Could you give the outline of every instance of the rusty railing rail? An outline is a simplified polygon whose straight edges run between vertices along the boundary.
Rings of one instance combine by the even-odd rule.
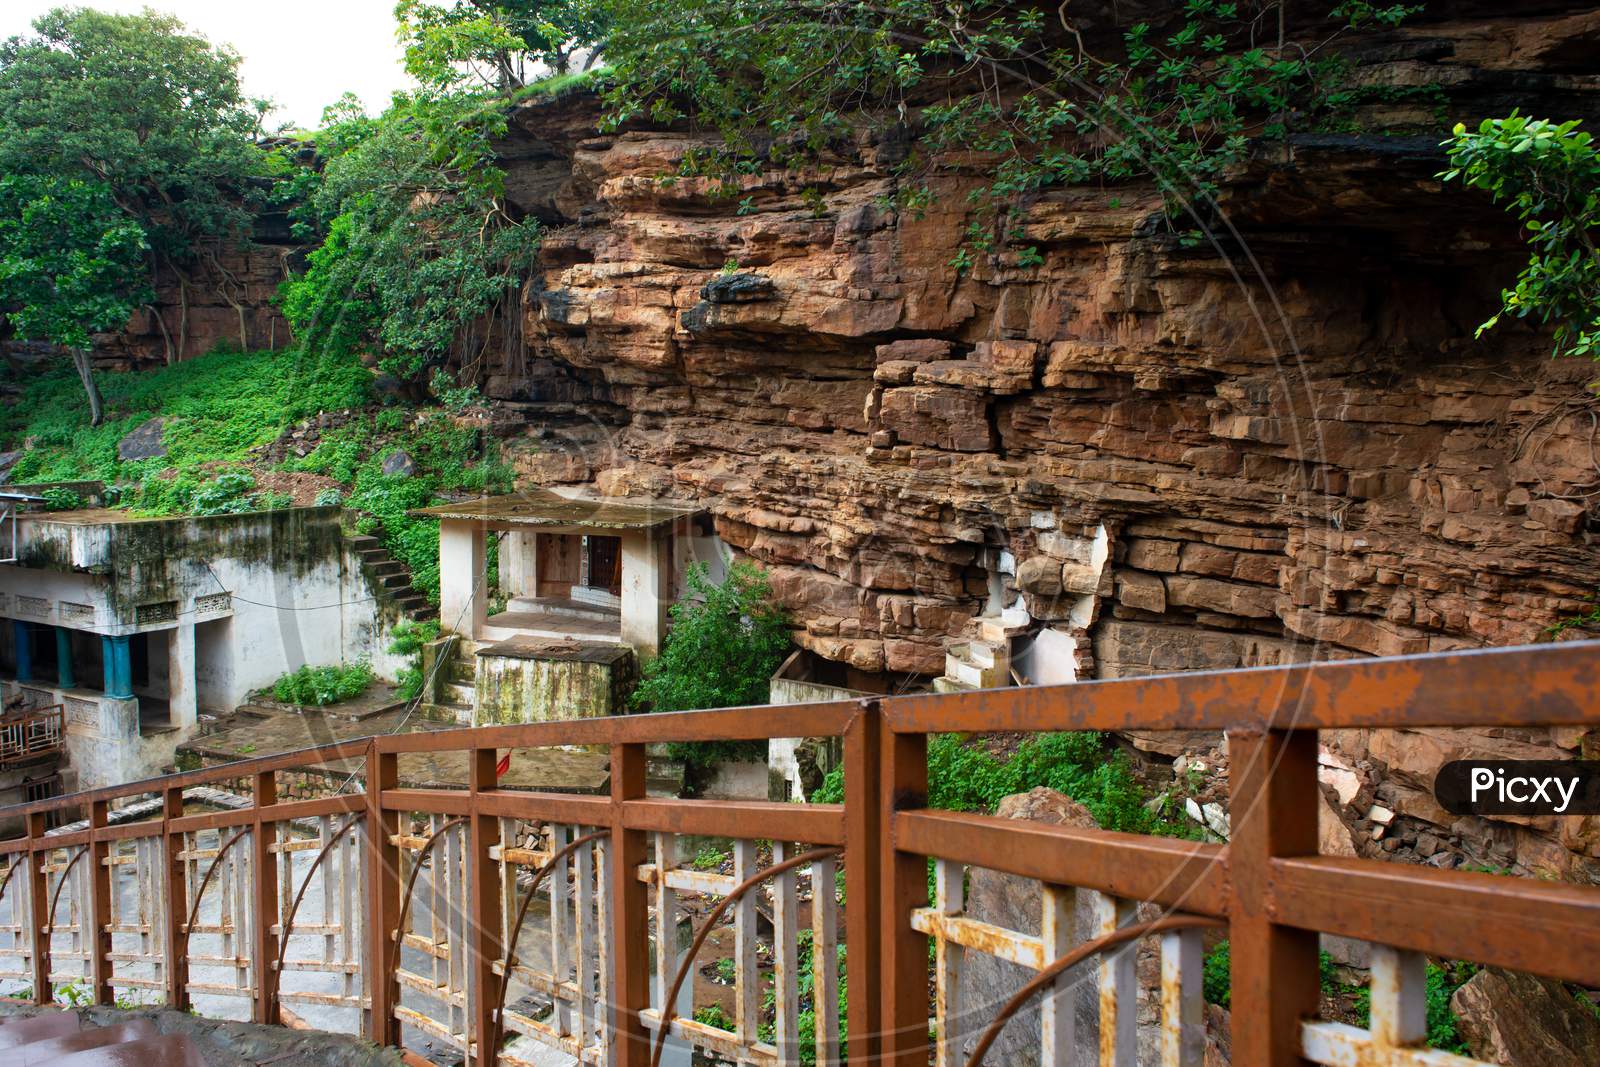
[[[1412,1067],[1470,1062],[1423,1050],[1424,957],[1462,958],[1589,985],[1600,984],[1600,889],[1317,854],[1317,733],[1320,729],[1600,725],[1600,641],[1040,687],[383,735],[0,809],[25,829],[0,845],[0,958],[19,962],[0,978],[30,979],[35,1001],[49,1003],[63,977],[51,957],[81,958],[90,997],[107,1004],[121,987],[152,989],[181,1009],[197,994],[247,996],[257,1022],[278,1022],[284,1000],[354,1009],[368,1038],[397,1045],[403,1026],[427,1026],[477,1063],[521,1063],[490,1036],[513,1031],[562,1047],[582,1062],[647,1067],[658,1031],[746,1063],[798,1063],[797,887],[806,867],[780,859],[818,849],[811,871],[818,1062],[837,1061],[834,851],[842,862],[849,1063],[906,1067],[963,1062],[962,1037],[975,1037],[1002,1006],[961,1004],[962,958],[993,953],[1039,972],[1041,1062],[1066,1064],[1092,1024],[1100,1063],[1136,1062],[1134,939],[1160,937],[1162,1064],[1191,1067],[1204,1057],[1200,931],[1222,923],[1231,942],[1233,1063],[1245,1067],[1354,1062]],[[1231,841],[1221,845],[1022,822],[928,809],[926,743],[934,732],[1209,729],[1227,731],[1231,772]],[[843,738],[846,800],[839,805],[661,798],[646,794],[646,746],[671,741],[760,740],[799,733]],[[774,1038],[760,1031],[753,900],[736,901],[738,1014],[731,1033],[698,1023],[663,998],[682,973],[675,894],[725,895],[757,873],[757,841],[774,843]],[[500,788],[495,769],[503,750],[577,745],[609,747],[610,795],[590,796]],[[1323,932],[1373,943],[1372,1024],[1367,1030],[1318,1020],[1318,936]],[[975,866],[1039,882],[1040,933],[1009,931],[964,914],[964,873]],[[528,909],[516,909],[516,877],[560,863],[546,883],[552,944],[546,972],[506,951]],[[465,790],[400,786],[403,756],[464,752],[469,772]],[[735,840],[733,876],[681,867],[674,842],[684,835]],[[280,800],[280,775],[335,766],[365,791]],[[186,788],[248,782],[251,805],[237,810],[184,813]],[[1075,952],[1093,960],[1099,1012],[1087,1025],[1058,964]],[[348,857],[323,868],[321,914],[284,916],[311,888],[293,867],[299,852]],[[555,1005],[544,1021],[496,1008],[512,970]],[[128,875],[162,901],[141,924],[118,917],[116,879]],[[424,862],[431,870],[426,933],[401,916]],[[141,795],[162,800],[158,817],[112,824],[111,805]],[[339,992],[283,989],[287,970],[341,974]],[[213,921],[201,918],[196,885],[227,857]],[[401,1004],[404,990],[440,998],[442,1022]],[[83,900],[80,917],[53,923],[45,910],[58,900]],[[291,938],[324,938],[320,958],[293,958]],[[87,817],[87,827],[49,832],[49,816]],[[219,856],[227,832],[248,833],[249,848]],[[195,980],[200,969],[234,973],[232,984]],[[214,956],[195,948],[195,935],[224,939]],[[144,938],[138,952],[116,951],[113,936]],[[1171,921],[1135,915],[1137,904],[1156,905]],[[363,832],[334,834],[352,816]],[[76,848],[89,862],[62,862]],[[930,901],[928,861],[938,873]],[[133,969],[159,964],[160,978]]]

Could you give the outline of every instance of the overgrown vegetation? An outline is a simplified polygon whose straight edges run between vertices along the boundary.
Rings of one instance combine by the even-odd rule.
[[[1525,117],[1514,111],[1506,119],[1485,119],[1475,131],[1458,124],[1448,146],[1450,168],[1440,176],[1486,192],[1521,222],[1531,255],[1514,286],[1502,291],[1502,308],[1477,329],[1480,336],[1508,316],[1532,321],[1554,328],[1554,354],[1600,358],[1600,251],[1595,243],[1600,230],[1600,157],[1588,132],[1580,130],[1578,121],[1557,122]]]
[[[391,654],[411,657],[411,662],[399,672],[396,679],[397,695],[405,701],[415,700],[423,691],[426,681],[422,665],[422,654],[424,647],[439,636],[440,626],[436,620],[403,620],[391,629],[392,642],[388,650]]]
[[[1197,836],[1200,829],[1182,815],[1176,797],[1149,797],[1136,781],[1126,754],[1107,751],[1107,741],[1102,733],[1088,731],[1030,736],[1007,758],[998,757],[983,745],[954,734],[933,735],[928,742],[929,806],[943,810],[993,812],[1002,798],[1043,786],[1055,789],[1084,805],[1103,829],[1181,837]],[[843,766],[834,768],[810,798],[813,802],[843,803]]]
[[[787,615],[773,598],[767,572],[751,561],[732,562],[722,582],[711,581],[704,563],[693,564],[685,574],[686,592],[670,609],[672,625],[659,656],[644,665],[640,682],[629,700],[636,709],[665,712],[761,704],[768,702],[770,678],[792,646]],[[720,762],[766,758],[765,742],[714,741],[671,744],[667,754],[686,763],[686,779],[692,790]]]
[[[1480,970],[1476,964],[1454,961],[1442,964],[1428,963],[1426,967],[1426,1010],[1428,1047],[1460,1055],[1471,1054],[1457,1027],[1457,1019],[1449,1003],[1455,991]],[[1338,966],[1326,951],[1319,953],[1319,983],[1323,998],[1350,1006],[1356,1026],[1367,1027],[1370,1023],[1370,988],[1363,985],[1351,985],[1340,980]],[[1203,972],[1203,995],[1208,1002],[1224,1007],[1231,1006],[1231,958],[1229,941],[1220,941],[1205,957]]]
[[[1418,7],[1344,0],[1308,14],[1278,0],[1189,0],[1170,24],[1134,23],[1115,47],[1091,53],[1068,6],[1017,6],[985,0],[896,0],[876,5],[840,5],[821,0],[689,0],[666,8],[646,0],[610,0],[612,31],[605,44],[612,78],[606,96],[612,128],[638,118],[711,127],[726,137],[727,149],[685,158],[683,172],[719,175],[725,196],[739,197],[743,177],[770,167],[801,169],[850,141],[859,126],[896,114],[909,145],[896,174],[902,180],[899,206],[917,209],[929,202],[933,182],[975,151],[985,160],[986,181],[970,197],[977,216],[955,266],[969,268],[979,254],[1007,252],[1021,266],[1038,258],[1017,227],[1029,198],[1050,186],[1155,179],[1173,207],[1205,219],[1206,201],[1224,172],[1241,161],[1254,140],[1281,140],[1291,129],[1332,125],[1359,100],[1335,45],[1353,31],[1396,25]]]
[[[312,666],[306,665],[291,673],[281,676],[272,686],[273,694],[278,701],[307,706],[327,706],[359,696],[372,684],[374,675],[370,665],[364,662],[346,665]]]

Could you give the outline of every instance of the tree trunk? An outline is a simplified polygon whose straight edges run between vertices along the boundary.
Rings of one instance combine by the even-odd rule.
[[[88,397],[91,419],[91,426],[97,427],[103,422],[103,408],[101,396],[93,376],[89,352],[86,350],[73,348],[72,358]]]

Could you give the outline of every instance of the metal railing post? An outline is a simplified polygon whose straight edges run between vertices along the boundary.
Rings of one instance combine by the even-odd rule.
[[[927,751],[925,734],[897,734],[880,718],[880,745],[881,767],[877,804],[880,819],[881,911],[878,917],[881,941],[880,980],[882,1003],[880,1020],[882,1063],[887,1067],[926,1067],[928,1060],[928,953],[926,936],[911,928],[911,911],[929,904],[925,858],[896,850],[894,836],[895,812],[924,808],[927,802]]]
[[[379,753],[375,741],[369,745],[366,760],[366,888],[368,904],[365,926],[370,1004],[368,1015],[368,1037],[377,1045],[390,1046],[399,1044],[399,1029],[395,1022],[395,1008],[400,999],[396,974],[399,960],[400,854],[394,839],[399,827],[398,813],[383,810],[383,795],[398,786],[397,757],[394,753]]]
[[[877,700],[862,700],[860,712],[850,721],[843,738],[845,805],[845,898],[848,916],[845,929],[848,1021],[848,1061],[856,1066],[876,1064],[880,1049],[880,959],[881,871],[884,829],[879,806],[881,716]]]
[[[166,895],[164,917],[164,940],[166,999],[169,1009],[185,1012],[189,1006],[188,992],[187,938],[184,928],[188,918],[188,894],[186,866],[181,856],[183,849],[183,833],[171,829],[171,823],[183,815],[183,793],[181,788],[167,788],[163,796],[163,867],[165,874]]]
[[[1302,1020],[1316,1016],[1319,1008],[1319,938],[1315,932],[1278,925],[1272,921],[1270,886],[1274,858],[1317,854],[1317,732],[1313,730],[1229,731],[1228,736],[1231,829],[1228,856],[1233,897],[1229,909],[1234,1067],[1295,1067],[1305,1062],[1300,1054]]]
[[[276,980],[273,966],[278,954],[278,936],[274,929],[279,913],[277,855],[272,846],[277,836],[276,825],[265,811],[276,803],[276,774],[272,770],[254,774],[254,816],[251,835],[252,859],[252,880],[254,911],[252,918],[252,971],[255,988],[253,1021],[262,1024],[275,1024],[279,1022]]]
[[[646,753],[644,744],[612,744],[611,749],[611,828],[607,864],[611,934],[608,945],[612,978],[608,986],[612,1002],[609,1007],[611,1054],[609,1062],[615,1067],[646,1067],[650,1057],[649,1039],[640,1014],[649,1003],[649,927],[647,886],[637,878],[637,870],[646,860],[646,832],[624,827],[624,803],[646,796]]]
[[[89,823],[91,838],[86,846],[88,852],[91,906],[89,915],[85,917],[84,941],[89,954],[90,995],[95,1005],[111,1004],[115,998],[111,983],[111,962],[109,958],[112,936],[108,928],[111,921],[112,870],[108,864],[110,842],[102,837],[100,832],[109,825],[109,801],[97,800],[90,804]]]
[[[50,851],[44,838],[47,827],[46,815],[42,812],[31,812],[26,817],[26,821],[29,849],[26,860],[28,864],[28,900],[33,923],[32,937],[33,999],[36,1004],[47,1005],[53,1002],[53,987],[50,980],[51,966],[51,943],[49,906],[48,877],[42,867]]]
[[[471,856],[468,873],[469,881],[471,951],[468,970],[469,1048],[477,1047],[476,1062],[484,1067],[491,1067],[497,1060],[497,1050],[490,1045],[495,1032],[494,1017],[498,986],[494,965],[502,956],[502,906],[501,881],[489,851],[498,838],[498,818],[481,811],[478,802],[480,795],[495,790],[498,753],[495,748],[479,748],[470,751],[469,784],[470,819],[468,833]]]

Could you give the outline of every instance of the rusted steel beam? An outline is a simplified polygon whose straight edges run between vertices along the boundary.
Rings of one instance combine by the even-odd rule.
[[[885,698],[883,710],[895,732],[1001,732],[1005,731],[1347,728],[1542,725],[1581,725],[1594,723],[1594,694],[1600,691],[1600,641],[1221,671],[1193,672],[1136,679]]]
[[[165,898],[162,905],[164,962],[163,967],[167,1006],[174,1011],[185,1011],[189,1008],[188,982],[187,937],[182,927],[187,920],[188,904],[186,865],[181,857],[184,847],[184,835],[172,826],[181,819],[183,810],[183,792],[181,788],[171,788],[164,791],[162,820],[166,829],[162,836],[162,863],[164,876]]]
[[[881,1049],[881,969],[880,965],[882,840],[884,832],[880,795],[880,745],[883,728],[877,700],[864,700],[845,731],[843,741],[845,808],[845,928],[848,1017],[850,1021],[847,1056],[852,1067],[876,1065]]]
[[[90,901],[90,913],[82,919],[85,929],[81,932],[89,955],[90,994],[94,1005],[110,1005],[114,999],[114,991],[111,986],[112,964],[108,956],[112,949],[112,936],[109,929],[112,916],[112,870],[105,862],[109,857],[110,843],[100,834],[109,823],[109,806],[107,801],[96,801],[90,805],[90,826],[96,837],[88,846]]]
[[[636,869],[646,861],[647,833],[627,828],[624,820],[625,804],[645,797],[646,752],[643,744],[624,744],[611,747],[611,830],[607,869],[609,888],[608,914],[611,928],[608,948],[611,955],[609,1063],[617,1067],[646,1067],[650,1057],[649,1037],[640,1014],[649,1004],[649,926],[647,886],[636,877]]]
[[[1198,914],[1221,916],[1228,912],[1228,877],[1223,846],[1099,830],[1090,830],[976,815],[929,810],[897,812],[893,825],[894,847],[905,852],[954,860],[1047,882],[1093,889],[1122,898],[1157,902]]]
[[[605,797],[555,793],[515,791],[502,789],[481,797],[478,802],[480,809],[486,813],[500,817],[525,819],[535,821],[599,826],[606,825],[610,821],[611,807],[609,798]]]
[[[396,975],[399,959],[399,945],[394,935],[399,923],[400,893],[400,860],[398,846],[391,842],[398,829],[398,814],[385,809],[382,802],[398,781],[397,756],[378,753],[375,744],[369,746],[365,763],[367,808],[364,847],[367,910],[365,920],[370,1006],[367,1017],[367,1037],[380,1046],[399,1045],[399,1031],[394,1010],[400,999]]]
[[[809,736],[834,736],[842,734],[857,706],[849,700],[814,704],[766,706],[622,716],[384,735],[377,739],[380,751],[401,753],[461,750],[478,746],[517,749],[579,744],[637,744],[705,740],[763,740],[792,733],[794,721],[804,720]]]
[[[337,796],[271,804],[261,809],[251,808],[205,813],[182,817],[173,821],[169,828],[178,832],[191,833],[244,825],[252,825],[259,819],[268,823],[313,819],[321,816],[354,813],[366,810],[365,797],[361,794],[345,794]]]
[[[1233,1032],[1234,1067],[1294,1067],[1302,1063],[1300,1037],[1303,1020],[1316,1017],[1319,1006],[1319,942],[1316,932],[1278,924],[1272,912],[1271,881],[1275,857],[1316,855],[1318,849],[1317,738],[1315,731],[1229,732],[1231,830],[1229,852],[1232,898],[1229,910]]]
[[[845,842],[843,805],[802,805],[778,802],[643,799],[625,802],[623,809],[624,823],[629,829],[712,837],[756,837],[813,844],[839,845]]]
[[[47,1005],[53,1003],[53,986],[50,980],[51,966],[51,946],[48,885],[48,877],[43,868],[43,862],[48,852],[57,847],[45,838],[46,820],[44,811],[36,811],[25,816],[30,852],[25,861],[28,865],[28,898],[32,921],[32,940],[33,1000],[36,1004]]]
[[[363,755],[369,742],[367,737],[317,747],[256,757],[209,768],[94,789],[60,797],[0,808],[0,818],[15,818],[29,813],[63,810],[98,800],[112,800],[147,794],[159,794],[170,788],[186,788],[233,781],[269,771],[315,767],[328,762],[357,758]]]
[[[912,912],[929,904],[924,857],[897,849],[889,834],[881,837],[881,960],[882,1032],[881,1063],[886,1067],[926,1067],[928,1060],[928,1025],[929,1017],[927,937],[911,926]],[[927,803],[926,736],[889,733],[885,730],[881,742],[881,772],[877,804],[887,822],[899,811],[922,809]]]
[[[1309,856],[1272,862],[1268,903],[1276,922],[1448,957],[1456,957],[1587,985],[1600,981],[1600,892],[1590,887],[1350,858]]]
[[[384,811],[409,813],[416,812],[462,816],[470,814],[474,807],[470,795],[466,790],[410,788],[395,788],[383,791],[381,805]]]
[[[498,749],[489,747],[476,749],[469,754],[469,789],[473,807],[468,826],[469,861],[468,866],[468,925],[469,953],[467,977],[469,1013],[468,1020],[469,1049],[476,1047],[476,1063],[483,1067],[493,1067],[497,1059],[495,1013],[499,983],[494,966],[503,954],[502,919],[502,884],[497,866],[490,857],[490,848],[500,841],[498,817],[484,811],[478,802],[496,789]]]
[[[276,776],[273,770],[265,770],[253,774],[254,804],[250,810],[254,818],[251,827],[252,940],[251,949],[251,967],[254,990],[252,1020],[261,1024],[275,1024],[279,1021],[271,964],[278,956],[277,936],[272,930],[278,919],[278,878],[276,853],[270,847],[277,837],[276,820],[266,813],[276,805]]]

